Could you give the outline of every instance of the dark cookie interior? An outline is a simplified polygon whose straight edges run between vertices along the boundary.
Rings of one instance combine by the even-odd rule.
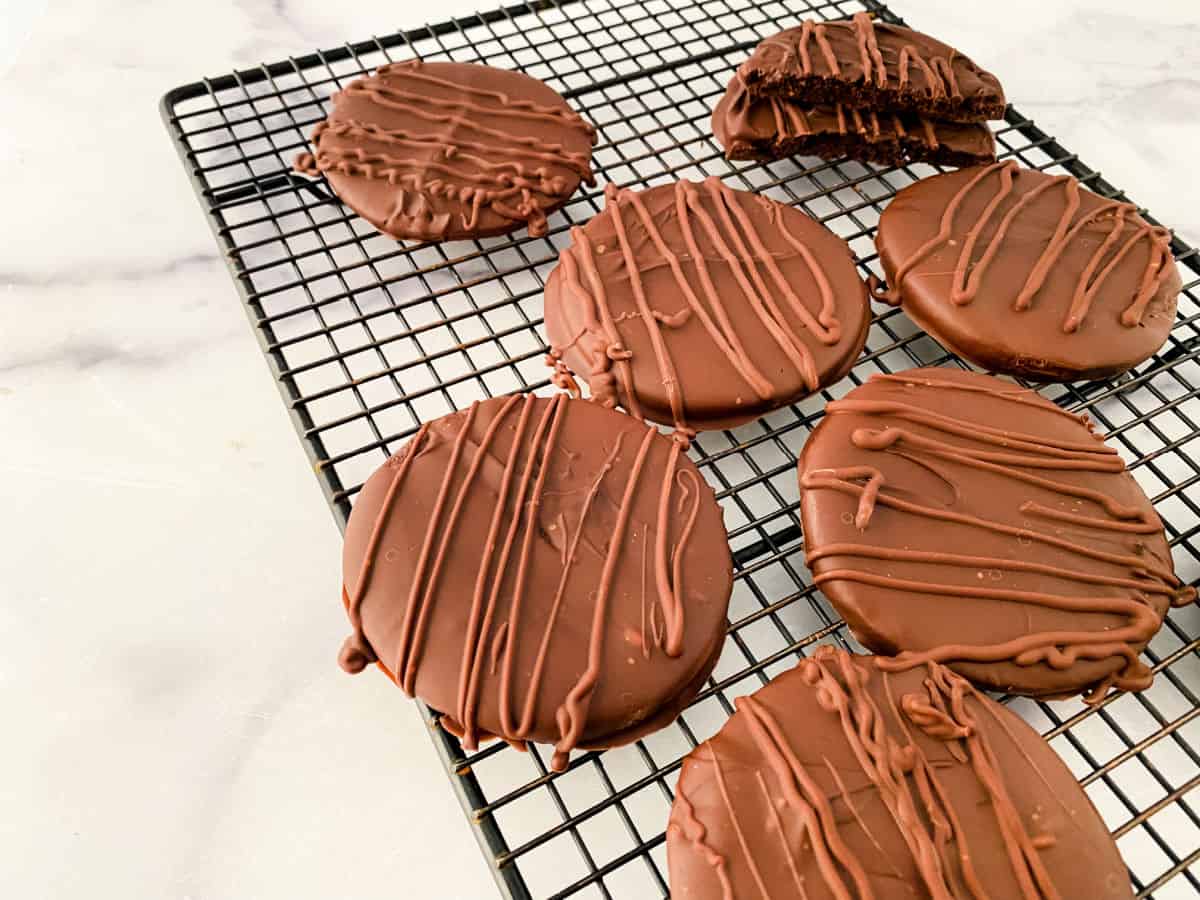
[[[850,107],[912,112],[940,119],[971,122],[1003,117],[1006,105],[1003,91],[997,78],[951,47],[927,35],[902,27],[874,21],[863,12],[845,20],[823,22],[811,20],[763,40],[738,71],[753,96],[780,95],[794,97],[808,104],[844,104]]]
[[[838,105],[813,107],[795,99],[775,96],[752,99],[741,77],[735,74],[713,112],[712,128],[728,159],[772,160],[795,155],[811,155],[829,159],[850,158],[882,165],[901,165],[915,161],[957,166],[974,165],[995,160],[995,142],[991,131],[985,123],[960,123],[935,120],[913,113],[882,113]]]

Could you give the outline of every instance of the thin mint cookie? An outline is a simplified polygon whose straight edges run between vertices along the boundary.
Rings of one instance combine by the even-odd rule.
[[[323,175],[341,200],[382,232],[400,239],[440,241],[503,234],[527,225],[532,236],[547,233],[547,216],[565,203],[583,181],[592,185],[591,152],[596,132],[552,88],[522,73],[473,64],[412,60],[381,67],[373,75],[356,80],[332,97],[332,112],[312,133],[313,150],[297,156],[295,168],[306,175]]]

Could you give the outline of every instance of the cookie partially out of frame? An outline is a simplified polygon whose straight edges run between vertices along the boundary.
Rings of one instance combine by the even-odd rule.
[[[720,510],[711,489],[678,444],[627,415],[561,394],[552,399],[518,396],[490,399],[427,424],[367,481],[354,503],[343,550],[344,597],[353,631],[340,653],[341,666],[354,673],[376,660],[401,688],[444,714],[444,724],[473,749],[485,737],[554,743],[553,768],[564,769],[571,749],[619,746],[672,721],[703,685],[723,645],[733,566]]]
[[[379,230],[400,239],[445,240],[502,234],[527,225],[533,236],[547,233],[547,215],[562,206],[582,182],[593,183],[590,155],[596,132],[552,88],[522,73],[473,64],[411,60],[382,67],[372,75],[355,81],[332,97],[332,112],[312,133],[313,150],[297,156],[296,170],[309,175],[323,174],[340,199]]]
[[[713,112],[712,128],[728,159],[768,161],[793,156],[817,156],[828,159],[848,158],[884,165],[900,165],[916,162],[965,167],[995,160],[995,142],[991,131],[985,123],[958,123],[932,119],[913,113],[888,113],[839,105],[811,106],[794,99],[775,96],[752,99],[741,77],[736,72]]]
[[[999,79],[953,48],[932,37],[907,28],[876,21],[859,12],[849,20],[823,21],[807,20],[798,26],[764,39],[738,70],[753,97],[776,96],[792,97],[806,104],[843,104],[857,108],[914,113],[937,119],[970,122],[1002,118],[1007,104]]]
[[[844,376],[862,350],[869,321],[865,289],[846,243],[803,212],[760,195],[731,189],[714,177],[699,183],[681,181],[640,191],[608,187],[604,212],[572,231],[572,241],[548,279],[545,295],[545,323],[553,355],[560,367],[587,383],[594,400],[677,428],[682,434],[739,424],[808,395]]]
[[[1104,198],[1083,188],[1074,177],[1024,169],[1009,161],[926,178],[901,190],[882,213],[876,240],[889,289],[878,298],[901,306],[913,320],[959,355],[989,370],[1038,380],[1061,381],[1106,377],[1123,372],[1152,356],[1163,345],[1174,323],[1181,278],[1171,253],[1169,232],[1145,221],[1131,204]]]
[[[694,749],[683,762],[666,834],[671,896],[691,900],[729,900],[733,898],[878,898],[943,898],[1132,900],[1133,892],[1118,850],[1095,808],[1055,751],[1013,712],[972,689],[965,680],[933,662],[896,674],[878,668],[878,660],[824,647],[758,691],[736,700],[737,711],[716,736]]]
[[[1110,686],[1139,691],[1149,686],[1153,674],[1138,655],[1158,631],[1169,607],[1193,601],[1196,591],[1179,582],[1160,518],[1117,452],[1083,420],[1029,390],[990,376],[941,367],[876,376],[826,407],[826,415],[805,444],[798,464],[806,560],[817,584],[865,646],[878,653],[898,655],[888,666],[902,669],[930,660],[944,663],[984,687],[1032,696],[1057,696],[1087,691],[1091,700],[1101,698]]]

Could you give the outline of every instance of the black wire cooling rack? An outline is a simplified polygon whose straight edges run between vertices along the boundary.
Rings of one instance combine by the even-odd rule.
[[[727,163],[710,133],[709,115],[732,70],[760,38],[808,17],[839,18],[865,8],[887,21],[901,21],[879,3],[754,0],[536,0],[523,4],[180,86],[164,98],[161,110],[228,263],[258,338],[340,525],[366,476],[424,422],[484,397],[520,390],[549,391],[541,326],[541,289],[571,226],[600,211],[604,181],[641,186],[710,175],[798,206],[846,238],[866,271],[878,271],[872,237],[881,207],[898,189],[935,170],[922,166],[878,170],[852,162]],[[664,831],[681,757],[721,727],[736,696],[751,692],[821,642],[856,646],[804,568],[794,460],[826,404],[876,372],[959,362],[894,309],[875,317],[863,356],[849,377],[820,395],[733,431],[700,434],[691,452],[724,507],[736,568],[727,644],[707,687],[676,723],[626,749],[575,754],[566,773],[550,774],[544,747],[524,755],[497,743],[469,756],[424,710],[441,755],[504,896],[643,898],[667,896]],[[384,237],[336,201],[323,185],[290,174],[290,165],[335,90],[385,62],[413,57],[480,62],[522,70],[556,88],[600,130],[594,159],[600,183],[552,217],[550,234],[434,244],[403,244]],[[1048,738],[1083,784],[1116,836],[1139,897],[1194,898],[1200,895],[1200,720],[1200,611],[1176,609],[1145,653],[1158,678],[1142,695],[1114,694],[1091,710],[1076,701],[1043,703],[1017,698],[1010,704]],[[1193,460],[1200,403],[1200,257],[1177,239],[1173,247],[1186,277],[1177,326],[1160,354],[1121,380],[1042,388],[1059,405],[1089,413],[1124,455],[1165,522],[1181,577],[1195,584],[1200,573],[1200,462]],[[1123,195],[1028,119],[1012,109],[997,130],[998,150],[1026,166],[1073,174],[1101,195]]]

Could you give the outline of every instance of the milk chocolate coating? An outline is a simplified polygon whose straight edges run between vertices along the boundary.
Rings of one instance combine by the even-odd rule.
[[[869,321],[865,291],[846,243],[800,211],[758,195],[731,189],[714,177],[699,184],[681,181],[640,192],[608,188],[606,209],[581,228],[572,228],[572,242],[549,277],[545,291],[546,329],[563,384],[568,370],[587,380],[592,397],[604,406],[621,405],[633,415],[675,425],[683,434],[742,423],[805,396],[843,377],[862,350]]]
[[[944,667],[930,663],[902,673],[885,673],[876,660],[825,647],[752,695],[737,699],[737,711],[715,737],[696,748],[684,761],[667,830],[671,896],[691,900],[792,897],[819,900],[918,898],[1013,900],[1129,900],[1133,895],[1127,872],[1101,818],[1059,757],[1025,722]]]
[[[427,424],[368,480],[355,502],[344,540],[344,596],[353,630],[339,658],[344,668],[355,672],[376,659],[402,688],[444,714],[444,722],[470,749],[487,736],[555,743],[554,769],[564,768],[569,750],[623,744],[668,723],[694,697],[714,665],[723,642],[733,566],[719,507],[710,488],[678,444],[628,416],[561,395],[549,400],[520,395],[489,400]]]
[[[903,27],[873,21],[866,13],[857,13],[851,19],[823,22],[811,20],[763,40],[738,71],[754,97],[789,96],[808,104],[841,104],[880,111],[910,112],[947,120],[968,122],[1002,118],[1007,104],[999,80],[953,48],[929,36]]]
[[[899,192],[882,214],[876,241],[890,289],[877,298],[901,306],[922,327],[960,355],[989,370],[1040,380],[1060,381],[1106,377],[1122,372],[1152,356],[1162,346],[1172,327],[1182,280],[1171,254],[1169,232],[1142,219],[1131,204],[1105,199],[1083,188],[1074,177],[1023,169],[1009,161],[923,179]]]
[[[795,155],[813,155],[829,159],[848,157],[885,166],[916,162],[961,166],[991,162],[995,157],[995,143],[991,130],[984,123],[958,123],[935,120],[913,113],[883,113],[841,105],[812,106],[790,98],[773,96],[752,100],[740,76],[735,74],[713,112],[712,128],[728,159],[772,160]]]
[[[341,200],[382,232],[401,239],[444,240],[502,234],[527,224],[533,236],[547,233],[546,216],[564,204],[583,180],[592,185],[591,150],[596,132],[550,87],[521,73],[472,64],[411,60],[379,68],[374,75],[356,80],[332,98],[332,112],[312,133],[313,153],[300,153],[294,166],[305,175],[323,174]]]
[[[901,670],[931,660],[946,664],[982,686],[1034,696],[1056,696],[1087,690],[1089,701],[1101,698],[1111,685],[1134,691],[1149,687],[1153,674],[1137,656],[1158,630],[1168,607],[1193,601],[1196,593],[1177,579],[1159,516],[1116,452],[1085,421],[1028,390],[989,376],[938,368],[876,376],[826,408],[826,415],[807,442],[800,457],[801,511],[807,561],[816,582],[864,645],[876,652],[900,656],[880,664]]]

